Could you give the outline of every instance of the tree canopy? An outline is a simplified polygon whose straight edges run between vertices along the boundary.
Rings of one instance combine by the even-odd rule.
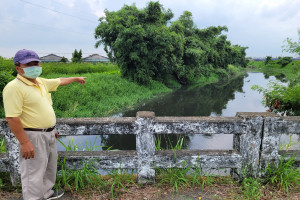
[[[285,45],[282,46],[284,52],[285,51],[290,53],[294,53],[299,55],[300,57],[300,29],[298,29],[298,42],[293,42],[291,38],[287,38],[284,42],[287,44]]]
[[[75,63],[83,61],[82,60],[82,53],[81,48],[79,52],[78,52],[76,48],[73,54],[72,53],[72,57],[71,61]]]
[[[134,4],[130,6],[126,5],[118,11],[111,11],[105,10],[105,16],[99,19],[100,22],[95,31],[96,47],[102,44],[110,59],[116,62],[120,67],[122,76],[139,83],[146,84],[153,80],[164,81],[170,78],[176,79],[180,84],[188,84],[202,76],[207,76],[207,73],[213,69],[226,69],[229,63],[245,67],[247,63],[245,56],[246,47],[242,47],[238,45],[231,45],[226,36],[221,33],[229,29],[225,26],[213,26],[202,29],[197,28],[193,21],[191,12],[186,11],[175,21],[170,21],[174,15],[170,9],[166,10],[159,2],[149,2],[144,9],[138,9]]]

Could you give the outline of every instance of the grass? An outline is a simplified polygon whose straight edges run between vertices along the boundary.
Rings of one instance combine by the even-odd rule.
[[[122,187],[126,192],[129,192],[127,188],[129,184],[137,185],[135,184],[136,180],[136,176],[133,175],[133,171],[131,174],[125,173],[125,171],[121,169],[113,169],[109,175],[109,179],[107,181],[107,185],[108,185],[110,189],[111,197],[113,200],[117,195],[117,197],[120,196]]]
[[[53,106],[58,118],[79,117],[106,117],[122,111],[129,109],[145,100],[152,98],[161,94],[173,91],[167,87],[162,83],[153,80],[149,85],[145,86],[131,82],[121,77],[120,70],[117,65],[109,63],[100,63],[96,64],[84,63],[43,63],[43,72],[41,77],[48,78],[70,77],[77,76],[85,76],[87,83],[81,86],[80,84],[74,83],[63,87],[59,87],[57,91],[52,93]],[[13,61],[10,59],[2,59],[6,67],[13,69]],[[4,111],[3,106],[0,106],[0,117],[4,118]]]
[[[285,78],[290,81],[294,80],[300,73],[300,61],[296,60],[293,61],[284,67],[278,64],[269,64],[265,65],[264,62],[265,61],[250,61],[248,64],[247,69],[251,71],[260,71],[264,73],[268,76],[272,76],[273,75],[278,77],[282,76],[283,73],[285,77]]]
[[[96,161],[92,160],[90,160],[87,162],[83,163],[82,161],[81,166],[79,169],[74,166],[73,169],[66,166],[66,160],[64,157],[63,162],[58,163],[61,168],[57,173],[57,177],[56,181],[55,188],[73,189],[76,191],[82,190],[88,187],[90,188],[90,187],[94,188],[95,187],[100,188],[105,187],[105,183],[104,182],[99,176],[98,170],[94,168],[93,165]]]
[[[182,187],[186,188],[191,187],[191,185],[187,175],[191,168],[192,167],[188,167],[186,162],[183,162],[183,168],[176,168],[178,167],[163,169],[157,169],[158,175],[159,179],[158,177],[159,183],[160,185],[167,184],[172,188],[172,192],[175,192],[179,193],[179,188],[183,188]]]
[[[3,137],[0,137],[0,153],[6,153],[5,141]]]
[[[117,65],[116,64],[108,63],[94,63],[96,64],[88,63],[42,63],[43,71],[43,76],[51,74],[74,74],[93,73],[120,73],[120,71]]]
[[[103,177],[97,172],[99,171],[92,166],[97,160],[90,160],[86,163],[81,162],[81,166],[78,168],[75,166],[72,168],[67,167],[66,162],[66,158],[64,158],[63,161],[58,163],[61,169],[58,171],[57,176],[55,188],[63,188],[69,190],[74,190],[77,192],[81,191],[87,188],[94,188],[101,189],[105,191],[109,190],[111,194],[112,199],[121,194],[121,188],[128,192],[126,185],[129,184],[135,184],[136,177],[132,174],[126,174],[123,170],[119,169],[115,169],[111,171],[107,177],[110,177],[104,181]],[[81,149],[78,145],[74,144],[73,137],[66,146],[62,141],[58,140],[61,144],[65,147],[66,151],[76,151],[83,150],[94,151],[100,148],[99,146],[95,146],[95,143],[91,144],[86,141],[86,147]],[[109,147],[107,151],[110,149]]]
[[[241,189],[242,199],[257,200],[261,199],[261,198],[263,195],[262,190],[262,186],[260,180],[257,179],[252,177],[246,177],[248,178],[244,178],[241,184],[242,185]]]
[[[266,169],[265,174],[266,172],[266,177],[265,179],[266,183],[270,183],[280,189],[282,189],[288,194],[290,189],[300,185],[300,170],[299,166],[298,168],[294,166],[295,161],[295,157],[290,157],[286,162],[285,157],[286,156],[282,156],[280,160],[278,165],[276,164],[270,164]]]
[[[104,74],[95,73],[91,74],[81,74],[79,75],[87,77],[86,84],[82,85],[75,83],[58,88],[58,90],[52,94],[53,104],[57,117],[67,118],[70,117],[100,117],[109,116],[127,109],[130,109],[134,105],[146,99],[150,99],[157,95],[164,93],[171,92],[171,90],[161,83],[154,81],[149,85],[147,86],[138,85],[125,79],[121,78],[119,74]],[[53,74],[46,77],[48,78],[61,77],[61,74]],[[65,77],[80,76],[77,74],[70,74],[63,76]]]
[[[170,147],[170,148],[174,153],[174,163],[177,163],[177,165],[181,165],[181,167],[174,167],[163,169],[156,168],[157,174],[158,185],[163,185],[167,184],[168,185],[172,188],[172,192],[176,192],[179,193],[179,189],[182,188],[188,188],[197,186],[201,186],[203,190],[205,185],[211,185],[211,176],[208,174],[204,173],[202,168],[200,167],[192,168],[192,167],[187,165],[189,164],[185,161],[184,161],[178,164],[177,161],[177,157],[176,150],[181,150],[183,146],[184,141],[184,137],[180,136],[177,140],[177,142],[174,146],[168,137],[167,139],[168,143],[167,148]],[[155,138],[155,150],[162,150],[161,142],[161,138],[159,136]],[[197,166],[200,166],[200,163],[198,159],[199,165]]]
[[[274,163],[269,164],[265,171],[266,176],[265,181],[266,183],[270,183],[280,189],[282,189],[288,194],[290,189],[300,185],[300,167],[296,167],[294,166],[295,160],[295,156],[292,156],[288,159],[286,159],[286,155],[282,155],[278,164]],[[286,144],[282,143],[279,148],[281,150],[288,150],[292,147],[300,143],[292,140],[292,135],[291,135],[288,142]]]
[[[179,193],[179,188],[184,187],[186,188],[191,186],[189,182],[190,182],[188,178],[188,173],[191,169],[191,167],[189,167],[185,161],[181,163],[184,166],[181,168],[175,167],[164,169],[156,169],[158,175],[159,185],[162,185],[166,184],[170,185],[171,188],[172,186],[172,192],[176,192]],[[174,153],[174,163],[176,163],[177,159],[176,154],[176,150],[181,150],[184,138],[183,137],[179,137],[175,146],[172,145],[172,143],[168,137],[169,145]],[[155,149],[158,150],[162,150],[161,143],[161,138],[158,136],[155,140]]]

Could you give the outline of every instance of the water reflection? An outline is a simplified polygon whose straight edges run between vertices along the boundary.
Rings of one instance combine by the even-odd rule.
[[[235,92],[242,92],[242,90],[244,83],[243,81],[244,77],[239,77],[229,82],[210,84],[203,87],[185,88],[180,89],[172,93],[155,100],[144,105],[140,105],[140,106],[130,111],[124,113],[123,116],[130,117],[136,117],[136,112],[141,110],[148,111],[154,111],[156,116],[210,116],[212,112],[222,115],[222,111],[226,106],[229,100],[233,100],[235,96]]]

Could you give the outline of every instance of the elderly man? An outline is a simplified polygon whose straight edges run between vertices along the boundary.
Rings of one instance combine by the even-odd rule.
[[[55,128],[56,120],[55,114],[52,106],[51,91],[56,91],[57,87],[69,84],[73,82],[85,83],[85,77],[77,77],[50,79],[39,78],[42,72],[39,56],[33,51],[24,49],[17,52],[14,58],[15,69],[18,73],[17,77],[6,85],[3,91],[3,100],[6,119],[12,132],[16,137],[20,144],[20,159],[21,177],[23,198],[26,200],[51,199],[55,199],[59,198],[63,195],[63,191],[56,191],[52,189],[55,183],[57,167],[57,141],[56,143],[57,132]]]

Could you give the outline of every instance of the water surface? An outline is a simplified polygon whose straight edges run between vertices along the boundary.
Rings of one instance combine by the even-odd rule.
[[[202,87],[195,86],[182,88],[172,93],[165,95],[142,104],[131,110],[113,116],[122,117],[135,117],[138,111],[154,111],[156,116],[235,116],[237,112],[264,112],[268,109],[262,105],[263,95],[258,92],[251,89],[252,85],[258,85],[263,87],[267,87],[268,81],[277,79],[273,76],[266,76],[262,73],[249,73],[245,76],[242,76],[228,82],[210,84]],[[72,139],[81,148],[86,148],[86,143],[90,147],[94,145],[99,146],[98,150],[102,150],[101,146],[111,146],[115,149],[126,150],[135,150],[135,135],[106,135],[102,136],[78,136],[61,138],[66,145]],[[192,135],[184,137],[184,143],[183,147],[187,149],[233,149],[233,135],[220,134],[211,136],[201,135]],[[166,147],[170,140],[174,146],[179,135],[168,135],[168,137],[164,135],[161,138],[163,142],[161,146]],[[293,134],[292,139],[299,142],[299,136]],[[280,139],[287,142],[290,137],[284,136]],[[63,146],[59,143],[58,150],[64,150]]]

